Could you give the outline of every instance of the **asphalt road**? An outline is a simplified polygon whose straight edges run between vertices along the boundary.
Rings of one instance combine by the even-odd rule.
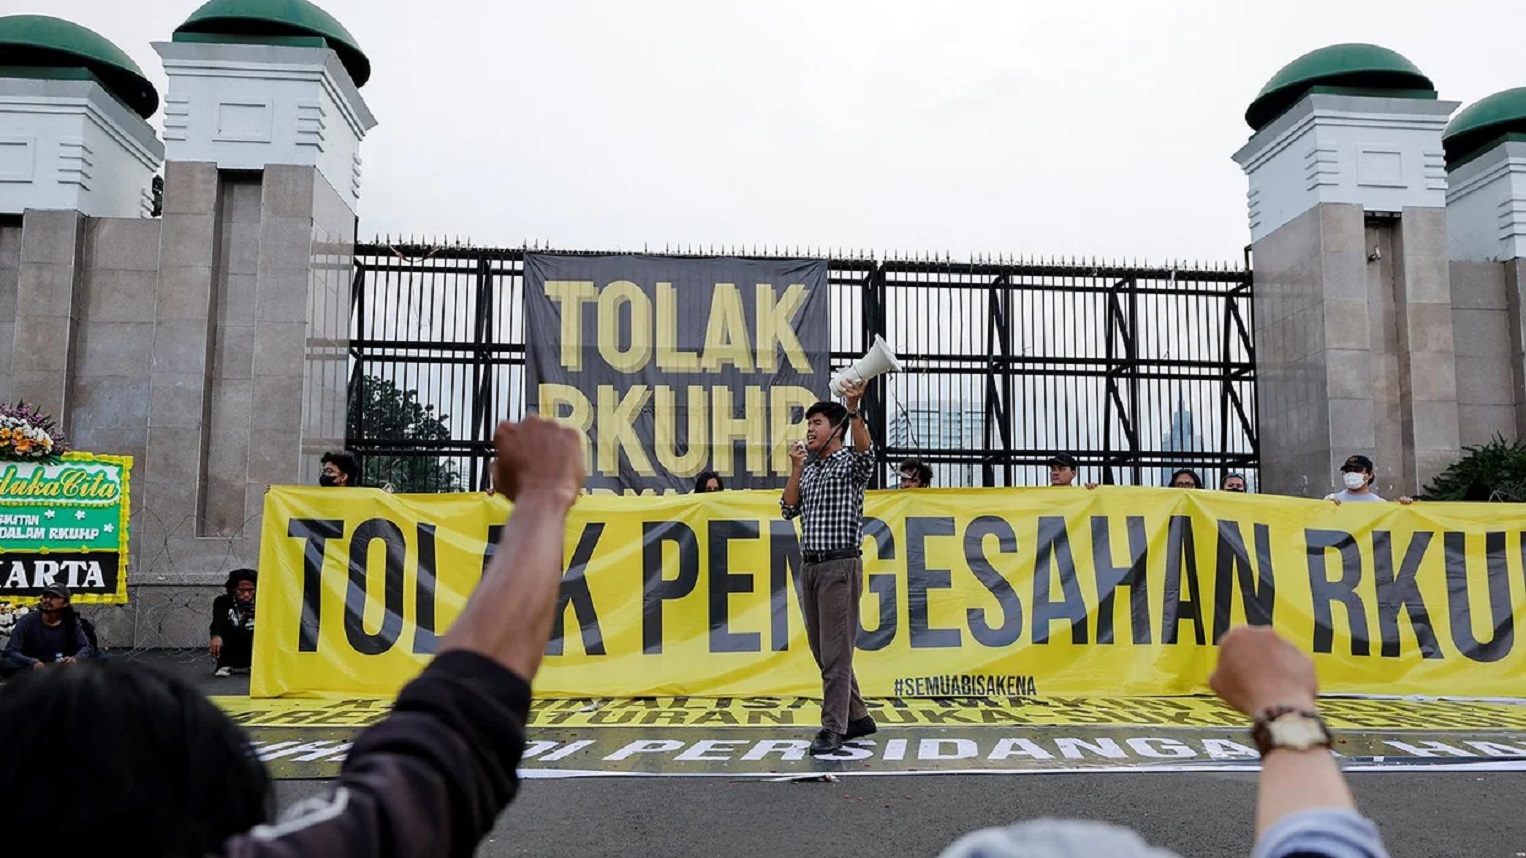
[[[849,777],[836,783],[733,782],[712,778],[600,778],[529,781],[478,852],[482,856],[659,856],[666,858],[865,855],[932,856],[967,831],[1038,817],[1090,818],[1132,827],[1152,843],[1189,858],[1250,855],[1253,837],[1254,775],[1229,773],[1137,774],[1096,774]],[[1394,858],[1517,856],[1526,851],[1526,825],[1520,808],[1526,795],[1526,773],[1397,773],[1351,775],[1360,807],[1378,822]],[[287,781],[277,786],[282,805],[323,788],[320,782]]]
[[[587,778],[528,781],[479,851],[480,856],[650,856],[654,858],[871,855],[932,856],[967,831],[1039,817],[1089,818],[1132,827],[1152,843],[1188,858],[1250,855],[1256,782],[1253,774],[1216,772],[1164,773],[1110,773],[847,776],[835,783],[777,783],[721,778]],[[1361,809],[1378,823],[1394,858],[1519,858],[1526,853],[1526,772],[1398,772],[1349,775]],[[208,694],[246,694],[248,677],[213,679],[205,655],[153,653],[140,658],[191,680]],[[276,790],[282,806],[323,789],[321,781],[281,781]]]

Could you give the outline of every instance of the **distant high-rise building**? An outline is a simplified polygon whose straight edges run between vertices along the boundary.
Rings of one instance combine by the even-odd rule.
[[[1161,448],[1165,453],[1178,452],[1196,452],[1202,449],[1201,437],[1194,430],[1194,415],[1185,405],[1184,397],[1179,397],[1178,404],[1172,416],[1169,430],[1163,435]],[[1205,478],[1201,469],[1189,464],[1161,469],[1160,486],[1169,486],[1171,474],[1180,467],[1190,467],[1199,474],[1199,478]]]
[[[931,402],[916,402],[894,412],[887,426],[887,446],[912,451],[910,455],[914,458],[919,450],[965,450],[973,452],[985,449],[985,410],[979,403],[935,401]],[[933,464],[934,485],[941,487],[980,486],[980,468],[974,463]]]

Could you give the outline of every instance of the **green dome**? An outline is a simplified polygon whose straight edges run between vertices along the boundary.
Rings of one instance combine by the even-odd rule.
[[[363,86],[369,79],[371,72],[370,63],[353,36],[335,19],[322,9],[306,0],[211,0],[198,9],[175,31],[176,35],[187,34],[266,37],[275,36],[314,36],[322,38],[337,54],[356,85]]]
[[[87,71],[94,75],[112,95],[146,120],[158,110],[159,98],[157,91],[128,55],[104,37],[82,26],[55,17],[32,15],[0,16],[0,67],[22,68],[38,72],[43,76],[74,77],[70,72]]]
[[[1303,55],[1278,71],[1264,87],[1246,112],[1245,119],[1254,131],[1260,131],[1317,86],[1380,90],[1426,91],[1434,98],[1434,85],[1412,62],[1396,52],[1376,45],[1352,43],[1328,46]]]
[[[1454,166],[1483,149],[1503,136],[1514,133],[1526,133],[1526,88],[1515,88],[1491,95],[1465,108],[1451,120],[1443,133],[1443,145],[1449,166]]]

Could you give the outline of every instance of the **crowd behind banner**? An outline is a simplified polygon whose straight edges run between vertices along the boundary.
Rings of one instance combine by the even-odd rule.
[[[1520,517],[1502,504],[1342,504],[1235,493],[1110,487],[1099,489],[941,489],[868,493],[864,548],[865,584],[855,666],[865,696],[1204,694],[1219,637],[1237,623],[1269,624],[1313,655],[1325,692],[1506,696],[1519,693],[1526,663],[1513,655],[1515,629],[1526,609],[1526,547]],[[722,491],[670,497],[585,496],[576,504],[565,540],[565,573],[557,619],[536,693],[547,696],[789,696],[814,694],[817,675],[800,626],[797,530],[780,518],[776,491]],[[391,695],[427,660],[480,577],[509,508],[504,497],[480,494],[416,495],[278,487],[269,494],[265,512],[252,693],[257,696]]]

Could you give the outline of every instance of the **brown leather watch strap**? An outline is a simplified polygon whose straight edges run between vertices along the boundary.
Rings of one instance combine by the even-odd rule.
[[[1251,734],[1259,753],[1263,756],[1271,750],[1277,747],[1271,734],[1271,723],[1277,719],[1289,714],[1295,714],[1314,722],[1323,736],[1323,741],[1315,744],[1327,747],[1333,746],[1333,736],[1322,718],[1317,712],[1290,706],[1273,706],[1261,711],[1254,719]]]

